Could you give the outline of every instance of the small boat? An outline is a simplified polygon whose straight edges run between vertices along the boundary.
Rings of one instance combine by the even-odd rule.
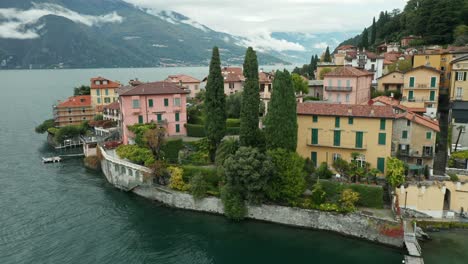
[[[48,157],[50,158],[42,157],[42,159],[43,163],[57,163],[61,162],[62,158],[58,156],[54,156],[56,157]]]

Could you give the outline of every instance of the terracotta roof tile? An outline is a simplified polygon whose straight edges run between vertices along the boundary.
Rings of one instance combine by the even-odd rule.
[[[90,78],[91,84],[90,88],[93,89],[107,89],[109,88],[114,89],[119,87],[122,85],[119,83],[114,81],[101,77]],[[107,84],[103,84],[97,85],[94,83],[97,81],[101,81],[99,82],[107,81]]]
[[[161,82],[156,82],[146,83],[139,85],[131,89],[120,94],[120,96],[148,95],[169,94],[185,94],[188,92],[185,90],[180,88],[177,84],[171,82],[159,81]]]
[[[271,73],[263,72],[259,72],[259,82],[262,83],[272,83],[274,78],[274,75]]]
[[[301,103],[297,105],[297,115],[309,115],[332,116],[346,116],[357,117],[380,118],[394,118],[395,116],[392,106],[384,106],[362,105],[331,104],[325,103],[305,103]]]
[[[329,77],[350,76],[354,77],[369,76],[373,76],[373,73],[371,73],[365,70],[361,70],[353,67],[346,66],[344,67],[340,67],[336,68],[332,71],[329,73],[325,74],[325,77]]]
[[[426,117],[424,117],[415,113],[411,112],[406,112],[401,114],[400,114],[395,118],[404,118],[413,122],[431,129],[437,132],[440,132],[440,129],[438,121],[432,120]]]
[[[245,80],[244,75],[243,77],[243,72],[242,68],[238,67],[226,67],[222,68],[222,74],[224,78],[224,82],[241,82]]]
[[[200,83],[201,81],[191,76],[183,74],[179,74],[177,75],[169,75],[166,81],[169,81],[177,83],[181,82],[184,83]]]
[[[91,105],[91,96],[89,95],[85,95],[81,96],[77,96],[69,97],[66,101],[60,102],[57,106],[58,108],[73,107],[90,107]]]
[[[352,49],[356,49],[356,47],[352,45],[343,45],[339,47],[338,46],[337,50],[345,50]]]
[[[105,109],[118,110],[120,109],[120,105],[119,102],[114,102],[112,103],[107,105],[103,107]]]

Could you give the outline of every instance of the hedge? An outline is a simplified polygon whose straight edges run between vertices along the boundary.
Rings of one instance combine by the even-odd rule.
[[[226,135],[239,135],[240,131],[240,127],[227,127],[226,130]]]
[[[206,135],[204,125],[186,124],[187,134],[190,137],[205,137]]]
[[[234,127],[238,127],[236,128],[240,127],[240,119],[237,119],[231,118],[226,120],[226,126],[227,128]]]
[[[216,168],[195,166],[185,165],[187,166],[182,166],[183,170],[183,178],[185,182],[190,182],[191,178],[196,174],[198,173],[202,174],[204,178],[208,184],[210,188],[208,189],[213,190],[217,190],[218,185],[221,179],[220,178],[217,173],[217,172]]]
[[[359,193],[359,199],[356,204],[357,206],[373,208],[383,208],[383,188],[380,186],[375,186],[355,184],[349,184],[323,180],[319,182],[321,183],[326,194],[327,199],[334,202],[338,201],[343,190],[348,188],[354,191]]]
[[[165,157],[168,162],[173,163],[178,163],[178,160],[179,152],[183,147],[183,143],[182,139],[178,139],[176,140],[170,140],[166,142],[162,148]]]

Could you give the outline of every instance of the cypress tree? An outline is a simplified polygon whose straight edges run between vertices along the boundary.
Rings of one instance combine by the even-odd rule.
[[[367,49],[369,45],[369,39],[368,32],[367,28],[365,28],[362,34],[361,41],[361,45],[360,43],[361,48],[363,48]]]
[[[267,147],[269,149],[273,149],[282,148],[291,151],[296,151],[297,143],[297,130],[298,128],[296,112],[296,99],[291,76],[287,70],[282,71],[276,71],[275,78],[273,84],[273,89],[269,106],[269,110],[265,122],[265,135]]]
[[[314,72],[317,66],[316,55],[312,55],[311,57],[311,61],[309,67],[309,79],[311,79],[311,80],[315,79],[315,75]]]
[[[257,147],[258,143],[259,107],[260,103],[259,88],[258,62],[256,53],[250,46],[246,52],[243,68],[243,71],[245,79],[244,88],[242,95],[240,119],[240,142],[241,146]]]
[[[332,61],[329,49],[329,47],[327,46],[324,57],[324,62],[330,62]]]
[[[371,32],[371,40],[370,44],[373,45],[375,44],[376,40],[377,29],[376,24],[375,18],[374,16],[373,21]]]
[[[206,87],[206,96],[204,104],[205,104],[206,118],[205,127],[206,133],[210,146],[210,157],[212,161],[214,161],[216,150],[221,141],[225,135],[226,127],[225,95],[224,94],[224,80],[221,71],[221,65],[218,47],[214,47],[210,64],[208,77]]]

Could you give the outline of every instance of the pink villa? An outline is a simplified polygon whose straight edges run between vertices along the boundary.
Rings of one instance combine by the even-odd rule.
[[[323,99],[328,102],[347,104],[361,104],[367,102],[371,99],[371,86],[373,77],[373,73],[349,66],[339,67],[324,76],[324,90]]]
[[[243,90],[244,81],[245,79],[243,75],[243,69],[239,67],[225,67],[223,68],[222,69],[222,73],[224,80],[224,91],[225,95],[230,95],[235,93],[242,92]]]
[[[188,92],[180,87],[177,83],[167,82],[156,82],[140,84],[120,94],[120,99],[122,119],[123,137],[123,144],[134,144],[133,135],[128,129],[128,125],[141,124],[155,122],[166,128],[167,136],[181,136],[186,135],[186,130],[185,126],[187,121],[186,106],[186,97]]]

